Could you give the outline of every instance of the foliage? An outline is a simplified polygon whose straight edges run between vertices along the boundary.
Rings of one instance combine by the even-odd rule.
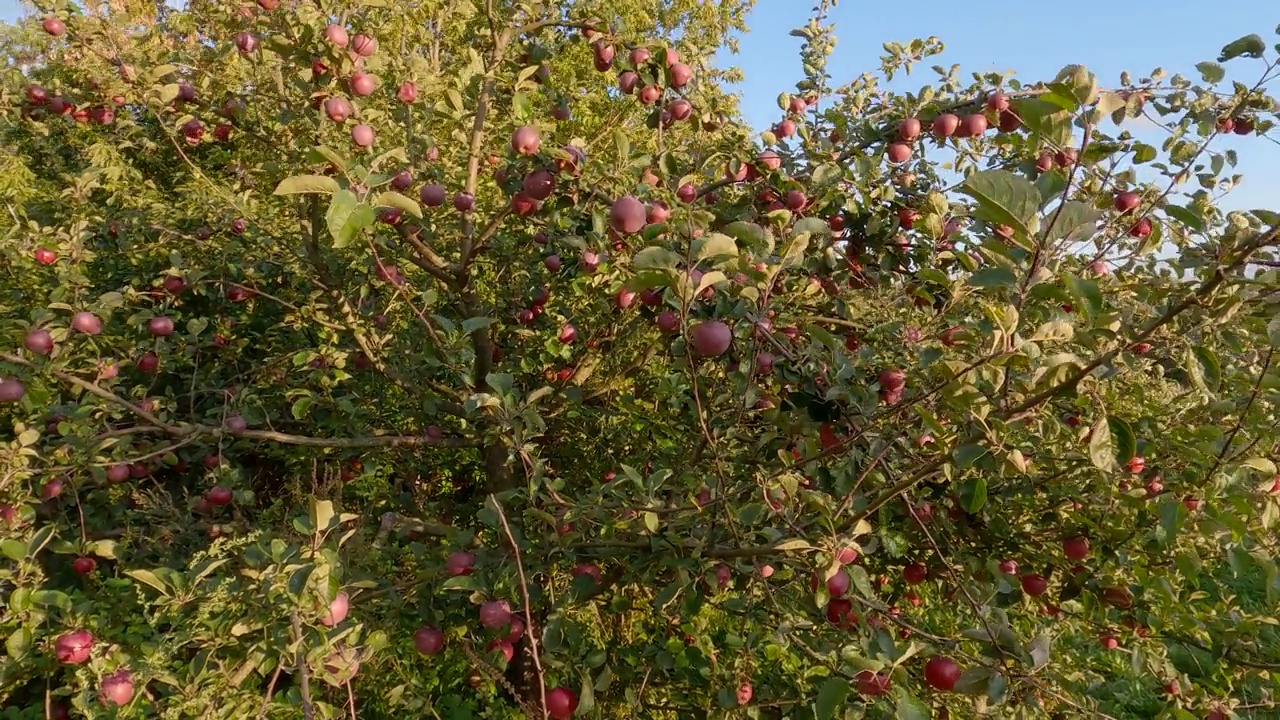
[[[886,88],[943,50],[937,38],[886,44],[881,70],[837,86],[825,65],[834,43],[825,0],[799,29],[805,74],[769,132],[751,134],[708,57],[743,26],[748,1],[321,3],[260,0],[259,6],[191,1],[181,11],[141,2],[86,9],[62,3],[5,30],[0,327],[1,546],[4,717],[568,717],[658,717],[1271,717],[1279,667],[1276,437],[1280,214],[1220,210],[1237,156],[1214,145],[1226,133],[1270,138],[1280,51],[1253,35],[1231,43],[1193,79],[1156,73],[1109,88],[1079,65],[1037,84],[937,67],[937,80],[907,94]]]

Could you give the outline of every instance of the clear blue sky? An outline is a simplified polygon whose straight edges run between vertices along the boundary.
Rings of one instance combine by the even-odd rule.
[[[836,85],[878,66],[882,42],[937,35],[948,47],[941,57],[894,83],[894,89],[916,89],[933,74],[928,65],[960,64],[964,72],[1016,70],[1024,82],[1052,78],[1062,66],[1078,62],[1096,72],[1103,86],[1115,85],[1124,69],[1139,77],[1158,67],[1199,80],[1194,64],[1215,58],[1224,44],[1250,32],[1260,33],[1271,45],[1280,38],[1272,33],[1280,21],[1280,0],[1070,0],[986,0],[966,5],[955,0],[912,0],[908,2],[861,2],[844,0],[832,16],[840,40],[829,64]],[[787,33],[805,23],[811,0],[759,0],[749,19],[750,31],[742,37],[739,55],[721,52],[720,63],[742,67],[746,78],[740,87],[745,115],[756,129],[766,129],[780,115],[774,100],[779,92],[792,90],[801,73],[797,52],[801,41]],[[1230,208],[1280,208],[1280,146],[1265,139],[1230,139],[1223,146],[1239,149],[1245,182],[1229,199]],[[1255,61],[1240,59],[1228,64],[1229,77],[1253,83],[1260,69]],[[0,0],[0,20],[12,21],[23,14],[20,0]],[[1158,134],[1147,139],[1159,142]]]
[[[935,76],[930,66],[960,64],[963,73],[1016,70],[1024,82],[1053,78],[1065,64],[1083,64],[1095,72],[1102,87],[1118,85],[1120,72],[1130,70],[1136,80],[1158,67],[1200,81],[1195,63],[1215,59],[1224,44],[1250,33],[1259,33],[1270,46],[1280,41],[1274,32],[1280,23],[1280,0],[1070,0],[986,0],[966,4],[952,0],[912,0],[908,2],[861,2],[844,0],[828,19],[835,22],[838,45],[828,64],[836,87],[865,71],[877,70],[883,42],[937,36],[946,44],[946,52],[892,84],[893,90],[917,89]],[[780,117],[775,98],[779,92],[792,90],[801,73],[798,50],[802,41],[788,32],[807,23],[810,0],[758,0],[736,56],[722,50],[719,64],[740,66],[746,76],[739,88],[747,120],[758,130],[766,129]],[[1229,139],[1220,145],[1240,151],[1238,170],[1247,178],[1228,198],[1228,208],[1280,208],[1280,146],[1263,138]],[[1258,61],[1238,59],[1226,64],[1229,78],[1253,84],[1262,72]],[[1151,134],[1146,140],[1160,142],[1163,136]],[[1272,94],[1280,94],[1279,82]]]

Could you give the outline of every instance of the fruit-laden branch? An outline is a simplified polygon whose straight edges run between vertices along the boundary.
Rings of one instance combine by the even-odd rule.
[[[1143,341],[1214,291],[1225,282],[1229,275],[1247,264],[1252,254],[1275,243],[1280,235],[1280,225],[1275,225],[1239,250],[1239,256],[1230,263],[1215,270],[1213,274],[1183,300],[1169,309],[1128,342],[1118,344],[1111,350],[1099,356],[1064,381],[1032,396],[1016,406],[998,413],[997,417],[1002,420],[1015,420],[1052,398],[1075,387],[1099,367],[1115,358],[1122,351],[1134,343]],[[843,524],[843,530],[851,527],[940,469],[949,461],[949,455],[944,455],[889,487]],[[974,434],[956,443],[960,445],[982,441],[982,434]]]
[[[480,446],[480,441],[471,438],[451,437],[432,438],[425,435],[378,435],[344,438],[323,438],[263,430],[249,430],[233,433],[226,428],[201,424],[187,424],[175,425],[164,422],[153,414],[96,384],[57,369],[44,369],[47,373],[64,382],[127,410],[153,427],[155,431],[181,438],[196,436],[220,437],[225,435],[253,440],[260,440],[289,445],[329,448],[411,447],[422,446],[468,448]],[[16,355],[0,352],[0,360],[39,371],[38,366]]]

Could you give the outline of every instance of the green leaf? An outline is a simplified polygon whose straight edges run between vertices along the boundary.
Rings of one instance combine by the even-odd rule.
[[[1070,323],[1062,320],[1054,320],[1043,323],[1030,338],[1031,341],[1045,343],[1070,341],[1074,335],[1074,328]]]
[[[55,607],[68,612],[72,608],[71,598],[67,594],[57,590],[41,589],[32,592],[30,596],[32,603],[46,607]]]
[[[644,515],[644,523],[649,532],[656,534],[659,529],[659,519],[657,514],[653,512],[646,512]]]
[[[729,224],[723,228],[724,232],[732,237],[753,247],[762,247],[768,245],[768,232],[760,225],[748,222],[738,221]]]
[[[448,578],[439,585],[440,589],[444,591],[461,591],[472,592],[483,589],[478,578],[470,575],[463,575]]]
[[[733,238],[727,235],[719,233],[710,233],[699,239],[695,248],[695,259],[699,261],[710,258],[729,256],[737,256],[738,248]]]
[[[419,219],[423,217],[421,209],[417,202],[397,192],[391,191],[385,191],[378,195],[376,199],[372,203],[374,207],[389,207],[399,209]]]
[[[332,501],[327,500],[313,499],[311,503],[309,514],[312,527],[317,531],[323,532],[328,529],[334,520],[335,514]]]
[[[681,259],[679,255],[663,247],[657,246],[649,246],[636,253],[632,259],[632,264],[637,270],[654,269],[668,269],[675,268],[679,263]]]
[[[311,194],[331,194],[336,192],[341,188],[335,179],[320,175],[300,175],[287,178],[279,183],[273,192],[274,195]]]
[[[1247,460],[1242,463],[1243,466],[1256,470],[1266,475],[1272,476],[1278,474],[1277,466],[1272,460],[1260,457],[1255,457]]]
[[[896,692],[898,698],[894,716],[898,720],[930,720],[933,716],[932,712],[924,702],[913,696],[906,689],[898,688]]]
[[[955,691],[966,694],[977,695],[986,694],[988,685],[995,674],[994,670],[983,665],[965,670],[955,685]]]
[[[1204,82],[1211,84],[1215,84],[1222,81],[1225,77],[1225,69],[1220,65],[1216,63],[1208,61],[1204,61],[1196,64],[1196,69],[1200,72]]]
[[[850,690],[848,681],[840,678],[831,677],[825,681],[819,691],[814,709],[816,720],[830,720],[835,717],[837,712],[845,701]]]
[[[1211,350],[1202,346],[1196,346],[1191,349],[1188,355],[1190,361],[1188,365],[1194,380],[1198,386],[1202,382],[1205,389],[1216,393],[1221,383],[1221,370],[1218,358]]]
[[[1025,239],[1037,232],[1040,195],[1035,185],[1024,178],[1004,170],[989,170],[970,175],[959,188],[961,192],[974,198],[977,204],[974,214],[978,218],[997,225],[1009,225]]]
[[[31,631],[24,627],[18,627],[7,639],[5,645],[8,656],[14,661],[21,661],[24,656],[31,647],[33,638]]]
[[[1078,305],[1082,305],[1091,318],[1099,316],[1103,309],[1103,297],[1098,284],[1094,281],[1068,274],[1064,278],[1067,288],[1074,297]]]
[[[1112,472],[1118,467],[1112,434],[1105,413],[1098,418],[1092,427],[1089,445],[1089,452],[1090,458],[1095,467],[1105,472]]]
[[[809,233],[800,233],[793,238],[785,254],[782,259],[779,269],[784,269],[797,265],[802,261],[804,254],[808,248],[811,237]]]
[[[1037,98],[1033,98],[1017,102],[1014,107],[1029,132],[1051,145],[1064,146],[1071,141],[1073,114],[1059,105]]]
[[[26,546],[22,542],[11,539],[6,539],[0,542],[0,552],[14,562],[20,562],[26,558]]]
[[[983,269],[970,276],[969,283],[975,286],[985,288],[1011,287],[1018,281],[1011,270],[1001,266],[992,266]]]
[[[618,158],[630,158],[630,141],[628,137],[621,127],[615,128],[613,133],[618,156]]]
[[[309,151],[307,161],[312,164],[319,164],[324,162],[328,162],[345,174],[348,169],[348,160],[337,151],[326,146],[316,146]]]
[[[957,467],[963,469],[971,466],[988,452],[986,448],[980,445],[974,444],[968,444],[956,448],[953,453],[953,458]]]
[[[300,420],[306,417],[313,403],[312,397],[308,396],[304,396],[297,399],[291,406],[291,413],[295,420]]]
[[[154,589],[164,596],[169,596],[171,591],[168,585],[161,580],[156,574],[151,571],[143,569],[128,570],[124,573],[134,579]]]
[[[373,223],[376,218],[373,208],[359,201],[355,194],[348,190],[340,190],[333,195],[326,217],[327,226],[333,239],[335,248],[343,248],[350,244],[361,230]]]
[[[982,475],[966,481],[961,487],[960,498],[965,510],[970,513],[976,513],[985,506],[988,495],[988,487],[986,479]]]
[[[1053,224],[1046,233],[1046,240],[1073,243],[1082,242],[1090,239],[1097,231],[1098,221],[1102,218],[1102,213],[1088,204],[1078,201],[1069,201],[1062,206],[1060,210],[1056,209],[1050,213],[1049,218],[1053,220]]]
[[[493,317],[472,317],[465,319],[462,323],[461,329],[464,334],[469,334],[473,332],[487,327],[491,325],[496,321]]]
[[[1031,656],[1033,669],[1039,669],[1047,665],[1051,657],[1051,640],[1048,635],[1042,634],[1032,640],[1027,646],[1027,652]]]
[[[1125,463],[1137,454],[1137,445],[1135,433],[1127,422],[1120,418],[1113,416],[1107,416],[1107,422],[1113,441],[1115,458],[1118,463]]]
[[[1261,58],[1266,49],[1266,44],[1258,34],[1250,34],[1225,45],[1217,59],[1219,63],[1228,61],[1238,57]]]
[[[813,186],[821,186],[836,182],[842,177],[842,170],[840,166],[833,163],[825,163],[817,166],[812,173],[811,180]]]

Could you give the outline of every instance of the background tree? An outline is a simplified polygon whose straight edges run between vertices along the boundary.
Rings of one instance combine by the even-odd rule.
[[[1275,628],[1276,420],[1276,213],[1219,211],[1235,158],[1212,143],[1224,133],[1268,137],[1279,51],[1248,35],[1197,67],[1202,78],[1125,77],[1111,89],[1078,65],[1043,83],[953,71],[909,94],[880,85],[943,50],[938,39],[886,44],[881,70],[840,86],[825,67],[833,42],[825,1],[801,28],[805,73],[770,132],[749,133],[708,56],[741,28],[747,3],[423,3],[413,7],[262,0],[257,4],[52,6],[5,33],[2,200],[7,292],[0,301],[0,395],[8,436],[0,489],[5,697],[16,716],[313,717],[629,717],[1268,716],[1280,655]],[[1140,116],[1169,132],[1159,149],[1126,132]],[[1227,83],[1224,63],[1251,68],[1255,81]]]

